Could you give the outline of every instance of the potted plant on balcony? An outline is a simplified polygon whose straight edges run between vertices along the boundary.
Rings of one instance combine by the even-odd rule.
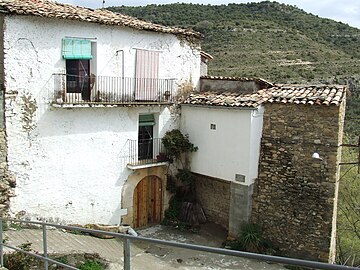
[[[157,162],[162,162],[169,161],[169,157],[163,152],[160,152],[156,157]]]
[[[164,94],[164,97],[165,101],[169,101],[171,94],[169,90],[166,90]]]
[[[59,103],[63,103],[64,99],[63,98],[64,94],[64,90],[58,90],[57,92],[56,90],[55,97],[55,102],[61,104]]]

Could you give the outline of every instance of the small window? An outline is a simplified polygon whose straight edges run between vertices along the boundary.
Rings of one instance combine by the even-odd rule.
[[[210,124],[210,129],[212,130],[216,130],[216,124]]]

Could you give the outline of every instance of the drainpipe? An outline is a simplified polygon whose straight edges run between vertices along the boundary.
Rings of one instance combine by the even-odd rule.
[[[122,54],[122,68],[121,66],[122,70],[122,90],[124,90],[124,82],[125,84],[124,79],[125,81],[124,74],[124,51],[122,48],[121,50],[117,50],[116,52],[116,56],[118,56],[118,53],[121,52]]]

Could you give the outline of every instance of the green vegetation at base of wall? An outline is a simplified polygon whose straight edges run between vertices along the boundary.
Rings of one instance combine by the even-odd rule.
[[[104,270],[108,268],[108,264],[105,260],[101,259],[97,253],[92,254],[88,253],[77,254],[69,252],[69,254],[65,254],[61,255],[57,254],[53,255],[50,255],[50,258],[58,262],[71,266],[79,268],[81,270]],[[11,253],[6,253],[4,257],[4,268],[11,270],[25,270],[40,269],[44,269],[44,262],[34,257],[19,251],[15,251]],[[26,243],[18,246],[18,248],[31,253],[40,254],[31,248],[32,243]],[[64,267],[51,263],[49,263],[49,269],[65,269]]]
[[[262,227],[256,224],[248,223],[243,226],[239,235],[235,240],[229,240],[224,243],[226,248],[230,248],[234,250],[244,251],[251,252],[260,253],[270,255],[281,255],[278,250],[275,249],[270,241],[264,238]]]

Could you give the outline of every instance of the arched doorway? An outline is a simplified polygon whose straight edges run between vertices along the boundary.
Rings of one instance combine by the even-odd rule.
[[[156,176],[150,175],[142,179],[137,185],[134,191],[133,202],[133,224],[134,228],[147,226],[154,223],[158,223],[161,221],[162,205],[162,183],[161,179]]]

